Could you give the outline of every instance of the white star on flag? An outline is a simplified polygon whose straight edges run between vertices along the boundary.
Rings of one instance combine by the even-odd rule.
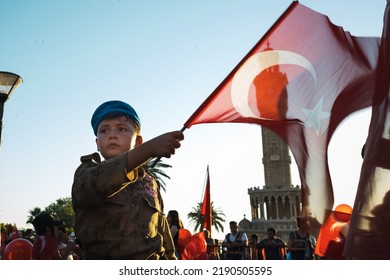
[[[302,109],[307,117],[308,118],[306,122],[305,123],[305,127],[309,128],[313,127],[319,137],[320,136],[327,130],[328,125],[321,130],[321,124],[322,120],[329,119],[331,114],[330,113],[330,112],[323,111],[323,97],[321,97],[321,98],[317,103],[313,109]]]

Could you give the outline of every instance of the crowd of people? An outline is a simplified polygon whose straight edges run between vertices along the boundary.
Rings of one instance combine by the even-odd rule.
[[[219,249],[220,259],[231,260],[313,260],[318,258],[315,254],[316,238],[310,234],[310,230],[308,220],[304,218],[298,217],[297,220],[297,230],[291,231],[287,242],[277,236],[277,229],[273,227],[269,227],[267,230],[267,237],[260,240],[258,234],[252,234],[249,239],[245,232],[238,230],[237,222],[233,221],[229,222],[230,228],[230,233],[226,234],[225,238],[222,243]]]
[[[247,234],[243,231],[239,231],[237,222],[233,221],[229,222],[230,230],[223,240],[219,240],[211,238],[210,232],[205,229],[193,236],[189,231],[185,229],[177,211],[175,210],[170,210],[167,215],[167,219],[169,226],[169,232],[174,243],[175,253],[176,259],[181,260],[195,259],[212,260],[309,260],[317,259],[314,253],[316,243],[316,238],[310,234],[307,220],[302,218],[297,217],[297,230],[291,231],[287,243],[277,235],[277,229],[273,227],[267,228],[267,237],[260,240],[258,234],[253,234],[248,238]],[[67,232],[64,225],[61,221],[54,220],[50,214],[46,213],[41,213],[33,221],[34,230],[28,229],[24,231],[12,230],[2,247],[1,259],[19,259],[52,260],[73,260],[86,259],[83,248],[73,232],[71,233]],[[12,241],[23,240],[27,242],[23,244],[23,255],[10,255],[11,250],[4,250]],[[186,245],[191,242],[191,236],[203,241],[205,246],[196,246],[191,248],[191,254],[188,253]],[[26,247],[28,242],[30,245]]]
[[[217,260],[313,260],[319,258],[315,254],[316,238],[310,232],[310,228],[307,219],[299,217],[297,219],[297,229],[290,232],[288,241],[286,242],[277,236],[278,230],[274,227],[267,228],[267,236],[260,240],[258,234],[253,234],[248,238],[246,232],[238,230],[238,225],[236,221],[229,222],[230,231],[223,240],[213,239],[208,230],[204,229],[200,233],[206,247],[199,246],[199,253],[203,250],[204,254],[199,254],[196,259]],[[185,244],[190,243],[187,229],[183,229],[183,225],[176,210],[171,210],[168,214],[168,219],[176,250],[176,255],[178,259],[189,259],[187,258],[182,258],[186,248]]]
[[[72,260],[81,258],[81,249],[79,244],[77,244],[73,233],[68,233],[62,221],[54,220],[52,216],[46,212],[42,212],[34,218],[33,223],[34,230],[30,228],[20,232],[15,226],[9,235],[2,233],[1,259],[10,260],[22,259],[43,260]]]

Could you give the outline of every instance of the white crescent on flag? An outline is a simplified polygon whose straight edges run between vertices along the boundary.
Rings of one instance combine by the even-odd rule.
[[[300,66],[310,71],[315,83],[317,79],[315,70],[312,64],[305,57],[293,52],[282,50],[270,50],[257,53],[250,57],[236,73],[232,79],[231,88],[231,99],[234,107],[239,114],[244,117],[257,118],[262,118],[253,112],[249,106],[248,99],[249,91],[255,77],[264,70],[275,65],[286,64],[290,64]]]

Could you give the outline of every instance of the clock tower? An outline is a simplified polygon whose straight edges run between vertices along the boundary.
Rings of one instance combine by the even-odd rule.
[[[267,228],[274,227],[279,231],[277,235],[288,242],[288,233],[296,229],[296,218],[299,214],[301,210],[301,189],[299,185],[293,187],[291,177],[291,159],[289,147],[275,132],[262,125],[262,138],[263,154],[262,161],[264,169],[265,184],[261,187],[255,187],[247,189],[250,198],[251,212],[251,221],[245,218],[239,223],[239,229],[245,231],[249,236],[254,233],[258,233],[261,239],[266,238],[267,234]],[[256,91],[257,105],[260,116],[266,119],[275,120],[285,119],[288,109],[287,79],[286,74],[281,72],[279,65],[275,65],[266,69],[257,75],[253,82]],[[265,51],[271,51],[269,45]],[[277,62],[277,57],[272,60]]]

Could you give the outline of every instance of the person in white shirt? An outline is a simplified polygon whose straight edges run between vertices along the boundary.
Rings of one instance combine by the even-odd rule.
[[[233,221],[229,222],[231,232],[225,236],[225,238],[222,244],[224,251],[226,251],[226,259],[231,260],[241,260],[245,259],[245,251],[248,244],[248,239],[246,233],[241,231],[238,231],[238,227],[237,222]]]

